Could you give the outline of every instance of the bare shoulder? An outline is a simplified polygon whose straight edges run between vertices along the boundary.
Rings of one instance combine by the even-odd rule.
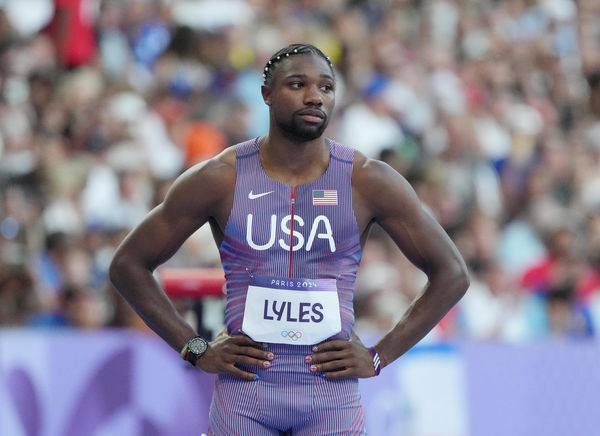
[[[359,152],[355,152],[353,167],[353,188],[355,196],[359,198],[361,203],[370,210],[374,218],[384,216],[392,212],[397,215],[403,206],[411,206],[419,201],[414,190],[406,179],[392,167],[386,163],[376,159],[369,158]]]
[[[354,156],[353,169],[353,177],[354,183],[358,186],[368,185],[371,183],[384,182],[390,177],[402,176],[400,174],[387,164],[379,160],[366,157],[365,155],[360,152],[356,151]]]
[[[182,190],[186,191],[191,188],[195,192],[208,190],[212,192],[230,187],[235,183],[235,149],[230,147],[214,157],[205,161],[196,164],[188,169],[178,177],[173,186],[174,189]]]
[[[235,165],[235,147],[230,147],[211,159],[199,163],[189,168],[176,179],[168,193],[164,203],[165,207],[173,206],[177,210],[200,211],[204,214],[211,214],[221,209],[221,204],[232,196],[235,185],[236,174]]]
[[[188,182],[217,182],[224,183],[231,179],[235,180],[235,147],[229,147],[219,154],[212,158],[197,164],[191,167],[182,174],[179,179]]]

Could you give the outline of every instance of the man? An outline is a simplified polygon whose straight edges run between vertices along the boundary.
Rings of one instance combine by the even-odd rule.
[[[364,435],[364,419],[358,391],[358,378],[372,377],[416,344],[462,296],[469,285],[465,265],[455,246],[434,219],[425,212],[412,188],[402,176],[382,162],[370,159],[323,136],[335,102],[335,75],[329,59],[313,45],[293,44],[277,52],[266,65],[262,95],[271,112],[269,134],[227,149],[219,155],[186,171],[174,184],[163,202],[126,238],[115,254],[110,273],[116,287],[152,329],[188,360],[206,372],[218,374],[210,415],[210,434],[221,436],[246,435]],[[363,246],[372,223],[378,223],[389,234],[405,255],[428,275],[429,283],[397,325],[370,350],[352,332],[354,319],[352,304],[354,284]],[[208,221],[221,254],[227,284],[226,333],[207,345],[177,313],[152,276],[152,271],[174,254],[188,236]]]

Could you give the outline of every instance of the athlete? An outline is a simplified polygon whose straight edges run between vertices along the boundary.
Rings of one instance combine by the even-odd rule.
[[[265,65],[262,95],[271,115],[268,134],[228,148],[216,157],[189,169],[177,179],[165,198],[122,243],[111,262],[110,275],[115,286],[148,325],[187,360],[205,372],[218,374],[209,415],[209,434],[218,436],[249,435],[365,435],[364,417],[358,389],[358,378],[372,377],[412,347],[430,331],[467,290],[468,278],[463,259],[443,229],[424,209],[409,183],[391,167],[323,136],[334,108],[336,80],[331,62],[317,47],[304,44],[293,44],[277,52]],[[428,275],[428,284],[394,328],[373,347],[367,349],[353,332],[353,293],[362,250],[372,224],[378,223],[411,261]],[[210,343],[198,336],[177,312],[152,275],[153,270],[172,256],[193,232],[208,221],[220,251],[226,282],[225,332]]]

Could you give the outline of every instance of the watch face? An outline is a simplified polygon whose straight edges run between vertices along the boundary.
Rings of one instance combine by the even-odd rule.
[[[189,343],[189,351],[197,355],[201,355],[205,352],[207,347],[207,343],[204,339],[200,338],[193,338]]]

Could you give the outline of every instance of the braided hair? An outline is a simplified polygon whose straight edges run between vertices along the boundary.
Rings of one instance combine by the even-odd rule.
[[[327,62],[334,74],[333,65],[329,57],[324,54],[320,49],[313,45],[300,43],[295,43],[281,49],[274,54],[265,65],[263,72],[264,85],[270,85],[273,75],[273,71],[279,62],[290,56],[300,54],[307,54],[312,53],[321,57]]]

